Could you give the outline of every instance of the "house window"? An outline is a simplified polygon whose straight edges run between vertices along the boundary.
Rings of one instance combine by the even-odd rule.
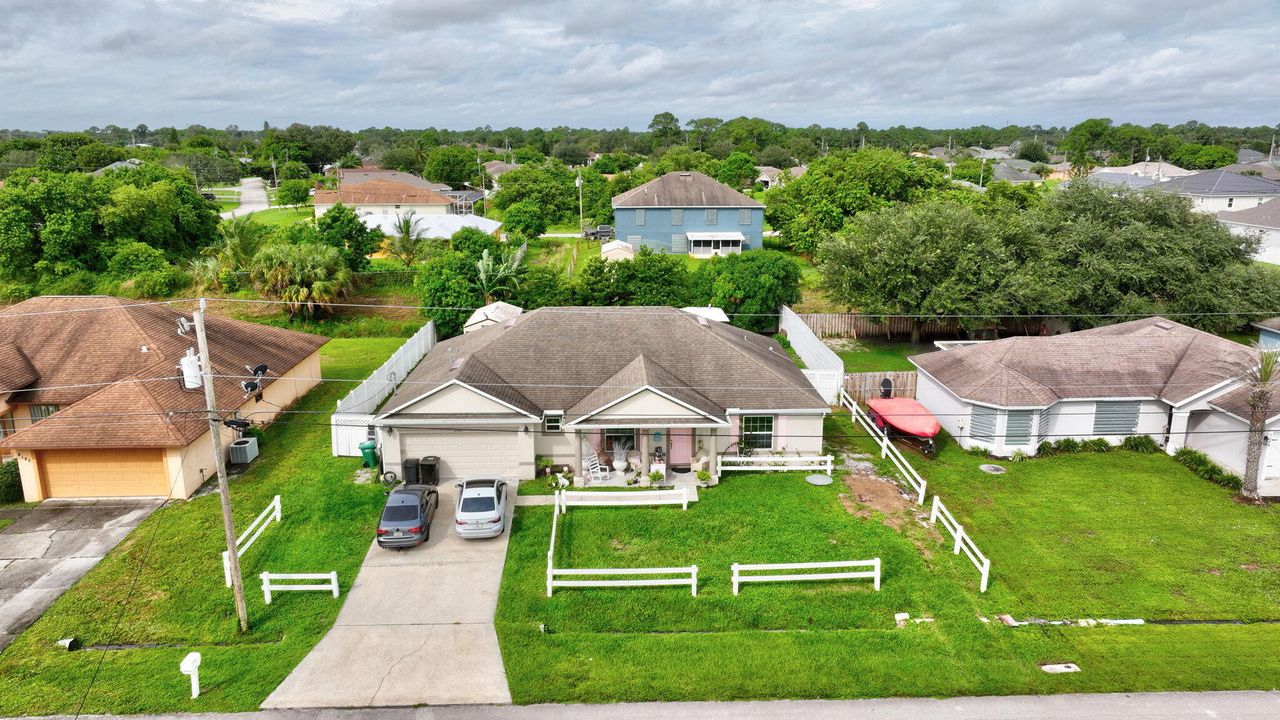
[[[687,236],[682,233],[680,234],[673,234],[671,237],[671,248],[673,252],[682,254],[688,252]]]
[[[1233,207],[1234,202],[1234,198],[1228,198],[1227,201],[1227,207],[1229,208]]]
[[[562,432],[562,426],[563,416],[558,413],[548,413],[544,415],[543,424],[543,433],[557,433]]]
[[[7,437],[15,432],[14,419],[10,412],[0,416],[0,438]]]
[[[718,210],[713,208],[709,208],[704,211],[705,224],[712,226],[718,225]]]
[[[673,226],[681,226],[683,223],[683,209],[672,209],[670,212],[670,224]]]
[[[1010,446],[1022,446],[1031,444],[1031,433],[1033,410],[1010,410],[1007,414],[1006,422],[1005,445]]]
[[[54,414],[60,409],[58,405],[54,404],[43,404],[41,405],[33,405],[29,406],[29,411],[31,419],[33,423],[47,418]]]
[[[635,209],[635,226],[644,226],[646,223],[646,213],[645,209]]]
[[[773,449],[773,436],[774,418],[770,416],[742,416],[741,421],[741,447],[751,449]]]
[[[605,430],[602,441],[601,452],[606,453],[611,453],[616,448],[624,448],[628,451],[636,449],[636,434],[634,429],[628,428],[611,428]]]
[[[1092,431],[1094,436],[1125,436],[1132,435],[1136,431],[1139,415],[1140,403],[1135,401],[1100,401],[1095,403],[1095,412]]]
[[[995,438],[996,423],[998,412],[995,408],[975,405],[971,408],[970,429],[970,439],[988,442],[993,442]]]
[[[751,225],[751,212],[747,209],[738,209],[738,225]]]

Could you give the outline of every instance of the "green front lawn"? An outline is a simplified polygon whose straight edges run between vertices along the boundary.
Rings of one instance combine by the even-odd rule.
[[[87,714],[253,711],[330,628],[343,602],[319,593],[284,593],[265,606],[256,574],[263,572],[337,572],[344,596],[351,586],[370,541],[384,496],[379,485],[355,485],[351,481],[359,459],[330,457],[328,413],[353,384],[335,381],[316,388],[297,407],[318,413],[288,416],[268,429],[260,460],[231,486],[237,526],[243,529],[277,493],[282,496],[283,522],[268,529],[242,559],[251,631],[239,636],[230,591],[223,586],[220,552],[225,546],[216,493],[170,505],[152,515],[0,655],[0,715],[72,713],[82,705]],[[396,338],[333,340],[322,351],[324,375],[337,378],[363,378],[403,342]],[[189,680],[177,672],[178,662],[192,650],[202,652],[201,698],[189,701]],[[64,637],[78,637],[87,645],[151,645],[143,648],[67,653],[54,643]]]
[[[252,213],[249,217],[258,223],[269,226],[285,226],[305,222],[312,222],[314,218],[314,210],[310,205],[300,207],[276,207]]]
[[[860,339],[847,341],[850,349],[837,350],[836,354],[844,361],[845,372],[896,371],[908,371],[916,369],[906,358],[912,355],[933,351],[937,349],[931,344],[914,344],[903,341],[888,341],[876,339]]]
[[[219,203],[219,212],[227,212],[238,208],[241,204],[239,200],[221,200]]]

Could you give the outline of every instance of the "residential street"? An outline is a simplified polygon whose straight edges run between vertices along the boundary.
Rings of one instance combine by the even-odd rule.
[[[240,190],[240,196],[241,204],[234,209],[220,214],[220,218],[227,219],[249,214],[255,212],[268,209],[269,203],[264,179],[255,177],[241,179]]]
[[[0,532],[0,650],[9,645],[15,637],[29,626],[68,588],[87,573],[103,557],[164,501],[156,498],[116,498],[97,500],[49,500],[33,508],[5,510],[5,517],[15,518],[15,522]]]
[[[1280,691],[1260,692],[1153,693],[992,697],[945,699],[889,699],[834,701],[707,702],[679,703],[636,703],[607,705],[464,706],[339,710],[333,709],[264,711],[240,714],[194,714],[127,717],[159,720],[594,720],[606,715],[612,720],[840,720],[855,717],[883,720],[1028,720],[1197,720],[1205,718],[1229,718],[1233,720],[1258,720],[1280,717]]]
[[[264,708],[396,706],[430,704],[490,704],[511,702],[505,672],[493,623],[510,530],[495,539],[463,540],[454,533],[454,505],[457,489],[445,483],[427,544],[400,552],[371,545],[356,581],[333,628],[263,704]],[[507,521],[509,529],[514,503],[508,502]]]

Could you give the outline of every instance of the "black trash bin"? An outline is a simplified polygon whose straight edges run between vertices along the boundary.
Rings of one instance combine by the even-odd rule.
[[[402,472],[404,485],[415,485],[419,484],[419,470],[420,464],[418,458],[405,458],[402,462]]]
[[[426,456],[420,459],[419,470],[419,481],[423,484],[436,486],[439,482],[439,462],[440,458],[437,456]]]

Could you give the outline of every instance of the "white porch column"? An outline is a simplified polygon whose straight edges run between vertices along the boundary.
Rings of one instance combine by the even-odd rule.
[[[585,486],[585,482],[586,474],[584,465],[583,444],[585,440],[584,435],[581,431],[575,430],[573,433],[575,448],[575,463],[574,485],[577,487]]]
[[[718,456],[719,452],[718,445],[718,437],[719,427],[712,427],[709,435],[706,439],[706,448],[708,452],[708,471],[713,475],[717,475]]]
[[[1170,426],[1165,451],[1171,456],[1178,450],[1185,446],[1190,411],[1180,411],[1176,410],[1171,413]]]

